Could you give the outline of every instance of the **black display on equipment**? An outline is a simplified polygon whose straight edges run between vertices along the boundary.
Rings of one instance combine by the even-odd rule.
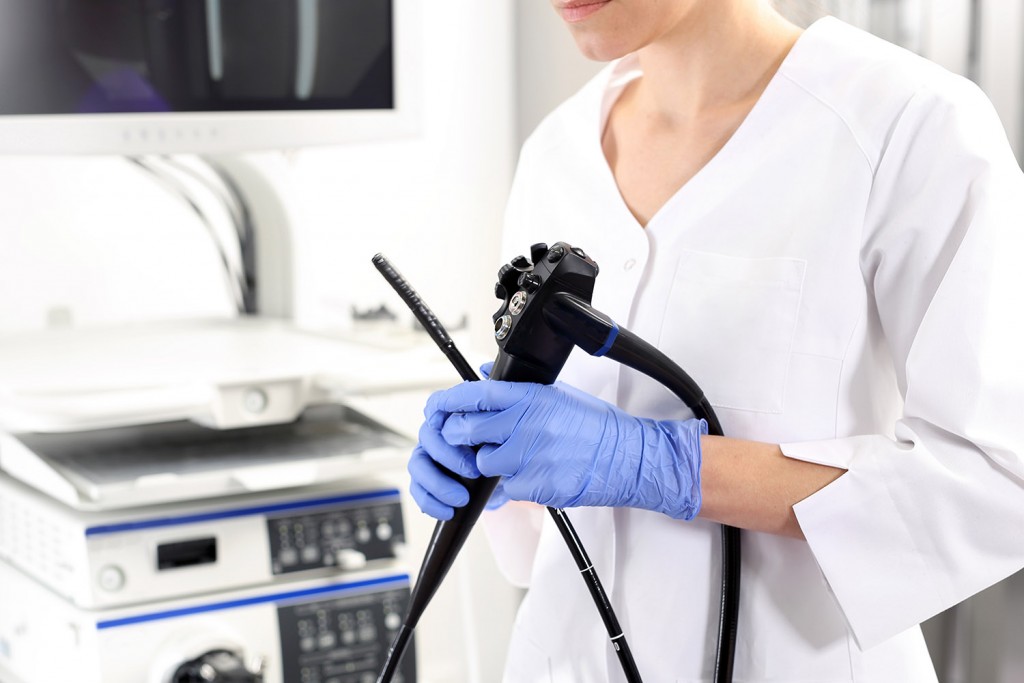
[[[393,10],[391,0],[0,0],[0,115],[372,109],[394,109],[394,79]]]
[[[214,537],[197,538],[176,542],[161,544],[157,546],[157,562],[158,570],[165,570],[214,563],[217,559],[217,543]]]

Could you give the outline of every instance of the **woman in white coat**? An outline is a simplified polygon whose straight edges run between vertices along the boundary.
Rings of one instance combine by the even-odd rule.
[[[652,381],[609,361],[574,352],[561,376],[568,387],[469,382],[433,396],[410,464],[413,494],[424,511],[442,519],[465,500],[465,489],[438,472],[436,461],[462,473],[504,476],[501,495],[515,500],[486,515],[496,551],[509,578],[529,588],[509,647],[507,682],[623,681],[589,596],[559,536],[535,503],[581,507],[570,513],[605,583],[645,681],[707,681],[712,672],[717,621],[718,522],[744,528],[740,618],[735,681],[802,683],[934,681],[935,677],[917,623],[1024,567],[1024,181],[989,102],[973,85],[911,54],[828,17],[800,32],[762,0],[552,0],[584,54],[611,64],[541,124],[523,148],[507,214],[505,256],[526,251],[532,242],[566,241],[583,248],[601,265],[593,305],[670,355],[697,380],[715,407],[728,438],[708,436],[669,393]]]

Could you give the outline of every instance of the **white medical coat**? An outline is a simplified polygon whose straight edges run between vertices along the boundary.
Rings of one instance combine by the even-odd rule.
[[[613,64],[544,121],[523,148],[508,208],[504,257],[527,252],[531,243],[566,241],[587,251],[601,265],[593,304],[673,358],[702,385],[729,436],[782,444],[785,455],[849,470],[841,478],[794,507],[808,542],[744,531],[736,682],[930,682],[936,679],[916,624],[1023,567],[1024,551],[1024,181],[989,101],[971,83],[835,19],[822,19],[803,34],[749,115],[721,151],[641,228],[623,202],[599,142],[608,108],[639,67],[631,57]],[[570,511],[608,591],[646,683],[710,681],[718,616],[720,549],[718,525],[700,520],[688,523],[643,510],[587,508]],[[558,534],[540,510],[514,503],[486,517],[498,561],[511,579],[529,587],[508,651],[507,682],[624,681],[592,601]],[[679,401],[649,378],[576,351],[561,378],[636,414],[658,418],[687,417]]]

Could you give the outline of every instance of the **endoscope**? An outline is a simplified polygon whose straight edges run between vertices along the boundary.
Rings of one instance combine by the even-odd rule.
[[[493,317],[498,351],[489,378],[496,380],[553,384],[575,345],[593,356],[605,356],[655,379],[679,397],[698,417],[707,421],[710,435],[722,435],[721,425],[699,386],[671,358],[590,306],[599,266],[581,249],[560,241],[552,246],[533,244],[529,257],[519,256],[500,268],[494,294],[503,302]],[[390,683],[419,619],[448,572],[499,481],[497,477],[470,479],[445,471],[469,490],[470,502],[457,510],[451,520],[437,522],[412,593],[406,617],[394,640],[377,683]],[[738,620],[740,565],[739,529],[723,525],[722,586],[714,681],[721,683],[731,682]],[[624,635],[595,570],[564,510],[548,508],[582,575],[598,609],[628,682],[641,683],[640,675]],[[479,379],[433,313],[384,256],[378,254],[371,259],[465,380]]]

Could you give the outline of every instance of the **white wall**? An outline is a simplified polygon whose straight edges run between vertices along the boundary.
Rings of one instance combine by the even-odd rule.
[[[604,65],[586,59],[579,53],[569,32],[551,6],[550,0],[518,0],[515,4],[516,38],[515,64],[517,69],[515,110],[517,125],[517,139],[521,143],[544,117],[596,73]]]

